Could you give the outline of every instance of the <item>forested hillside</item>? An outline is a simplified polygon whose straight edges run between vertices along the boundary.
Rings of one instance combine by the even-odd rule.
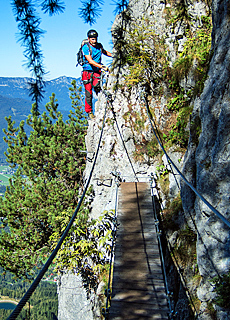
[[[22,120],[25,121],[31,110],[33,102],[29,96],[28,85],[29,78],[14,78],[0,77],[0,110],[1,114],[0,123],[0,157],[1,161],[5,161],[4,151],[5,152],[8,146],[4,143],[3,138],[4,136],[3,129],[7,127],[7,122],[4,118],[11,116],[12,120],[15,121],[15,125],[17,128]],[[44,93],[44,97],[39,105],[39,110],[42,114],[45,110],[45,104],[49,102],[51,96],[55,91],[56,99],[58,100],[59,108],[61,111],[65,120],[68,118],[69,110],[71,109],[71,105],[69,97],[69,88],[71,85],[72,78],[64,76],[47,82]],[[75,79],[78,87],[80,86],[80,79]],[[29,127],[25,124],[25,129],[28,135],[29,131]]]
[[[57,312],[58,304],[56,283],[49,281],[42,281],[36,291],[32,296],[22,312],[17,319],[24,320],[22,319],[39,320],[50,320],[54,319],[53,314],[57,316]],[[13,275],[8,272],[3,272],[3,268],[0,268],[0,298],[4,300],[12,300],[18,302],[28,289],[30,284],[19,279],[15,280]],[[12,311],[10,310],[0,309],[0,319],[6,319]],[[30,305],[30,319],[29,316],[29,303]]]

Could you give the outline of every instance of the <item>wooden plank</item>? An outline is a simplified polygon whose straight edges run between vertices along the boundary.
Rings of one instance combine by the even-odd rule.
[[[160,259],[157,236],[156,234],[149,186],[145,183],[122,183],[120,189],[118,209],[118,226],[115,253],[115,259],[113,275],[112,296],[109,319],[120,320],[139,319],[164,319],[168,319],[168,310]]]

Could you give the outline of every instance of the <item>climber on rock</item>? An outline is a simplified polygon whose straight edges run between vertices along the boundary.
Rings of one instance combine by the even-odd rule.
[[[112,58],[112,54],[104,49],[101,43],[97,43],[98,35],[97,31],[93,30],[89,30],[87,34],[88,42],[82,46],[83,58],[84,56],[83,67],[82,79],[85,89],[85,110],[88,114],[91,119],[95,118],[92,108],[92,87],[97,95],[101,89],[99,80],[101,75],[101,68],[105,71],[109,71],[108,67],[101,64],[101,58],[103,54]]]

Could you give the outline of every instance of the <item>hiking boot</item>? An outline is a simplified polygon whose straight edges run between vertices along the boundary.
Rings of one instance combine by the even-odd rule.
[[[91,112],[88,114],[90,119],[95,119],[95,114],[94,116],[93,112]]]

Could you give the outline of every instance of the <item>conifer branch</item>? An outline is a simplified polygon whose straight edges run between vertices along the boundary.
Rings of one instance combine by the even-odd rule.
[[[43,62],[43,56],[40,47],[39,41],[41,36],[44,32],[40,27],[40,18],[37,17],[35,8],[31,0],[14,0],[12,3],[13,11],[17,21],[21,37],[20,36],[19,40],[24,48],[25,46],[24,55],[27,60],[26,65],[30,70],[34,79],[29,83],[30,87],[29,91],[33,101],[35,101],[38,109],[38,104],[43,97],[43,92],[44,84],[43,77],[45,73]]]
[[[49,15],[57,14],[62,13],[64,12],[65,8],[65,7],[64,3],[58,0],[44,0],[41,5],[42,9],[44,12],[45,13],[49,13]]]
[[[79,16],[83,19],[85,23],[89,23],[91,25],[95,23],[97,18],[101,15],[102,8],[99,6],[104,4],[104,1],[102,0],[87,0],[85,1],[81,1],[82,5],[82,6],[79,10]]]
[[[129,2],[129,0],[114,0],[112,1],[113,3],[116,7],[114,11],[113,11],[115,15],[122,13],[125,9],[127,9]]]

